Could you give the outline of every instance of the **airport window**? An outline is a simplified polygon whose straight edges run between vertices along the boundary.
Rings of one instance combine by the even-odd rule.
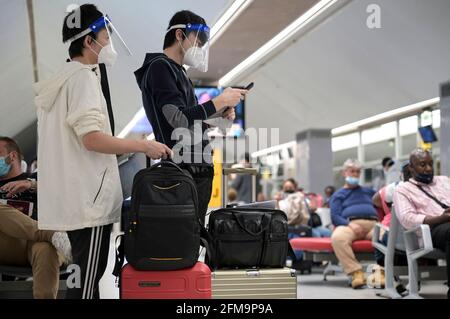
[[[359,148],[356,147],[344,150],[343,150],[336,152],[333,153],[333,166],[336,167],[340,168],[347,159],[352,158],[357,158],[358,156],[358,149]]]
[[[418,120],[417,116],[412,116],[400,120],[400,135],[403,136],[412,134],[416,134],[418,130]]]
[[[440,110],[434,110],[432,113],[432,124],[433,128],[440,128],[441,124],[441,121]]]
[[[412,150],[416,148],[418,143],[417,138],[417,134],[410,134],[401,137],[401,145],[402,149],[401,150],[401,154],[405,156],[408,156]]]
[[[362,142],[365,146],[366,145],[379,142],[384,141],[395,138],[396,134],[396,122],[389,122],[391,123],[384,124],[377,127],[365,130],[362,133]]]
[[[383,141],[366,145],[364,147],[365,162],[368,163],[372,162],[376,162],[377,165],[381,163],[382,158],[387,156],[395,158],[395,144],[394,139],[387,141]]]
[[[343,150],[350,149],[348,148],[358,147],[360,139],[359,137],[359,133],[358,132],[354,133],[353,133],[332,138],[332,148],[333,152],[337,152]]]

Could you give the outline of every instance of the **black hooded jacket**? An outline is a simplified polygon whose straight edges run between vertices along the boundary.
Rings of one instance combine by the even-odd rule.
[[[183,67],[162,53],[148,53],[142,67],[135,72],[137,82],[142,92],[143,103],[148,119],[152,126],[157,141],[165,144],[169,147],[174,150],[176,161],[176,156],[179,151],[177,147],[175,147],[180,140],[187,140],[179,137],[172,138],[172,134],[176,128],[185,128],[191,135],[191,143],[180,152],[184,159],[188,157],[191,158],[191,163],[204,166],[212,163],[210,156],[211,154],[209,147],[204,152],[205,148],[209,145],[209,141],[204,133],[209,127],[202,121],[217,112],[212,101],[207,102],[199,105],[195,95],[194,88]],[[193,139],[194,123],[199,120],[201,124],[203,138],[201,142]],[[201,153],[207,153],[206,157]],[[189,149],[191,154],[187,155]]]

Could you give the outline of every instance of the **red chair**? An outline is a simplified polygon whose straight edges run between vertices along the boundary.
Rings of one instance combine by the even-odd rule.
[[[296,238],[290,240],[291,245],[294,250],[303,250],[305,260],[311,260],[314,262],[319,262],[328,261],[328,265],[323,272],[325,282],[327,275],[332,274],[338,271],[342,271],[341,267],[337,265],[338,261],[333,250],[331,238]],[[353,242],[352,247],[358,260],[367,260],[374,261],[374,249],[370,240],[360,240]]]

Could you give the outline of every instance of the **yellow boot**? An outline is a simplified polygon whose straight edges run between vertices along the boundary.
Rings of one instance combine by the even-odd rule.
[[[351,274],[352,278],[352,282],[351,284],[353,289],[356,289],[361,288],[366,284],[366,280],[364,276],[364,272],[361,270],[359,270],[352,273]]]

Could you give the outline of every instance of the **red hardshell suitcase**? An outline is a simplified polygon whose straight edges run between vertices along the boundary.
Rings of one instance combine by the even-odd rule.
[[[138,271],[128,264],[123,267],[120,282],[120,295],[121,299],[211,299],[211,272],[208,266],[201,262],[197,262],[193,268],[171,271]]]

